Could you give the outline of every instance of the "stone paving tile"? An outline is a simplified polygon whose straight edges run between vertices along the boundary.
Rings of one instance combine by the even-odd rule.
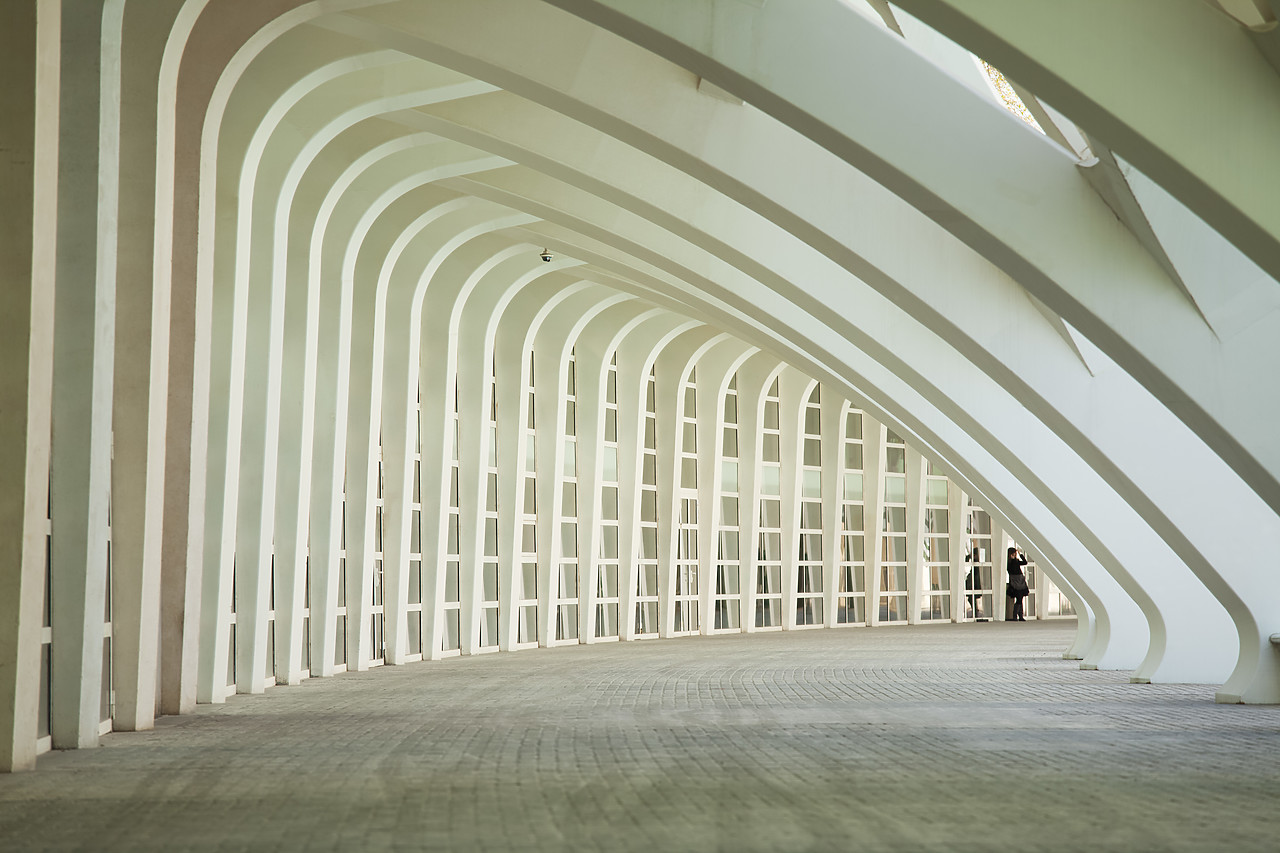
[[[543,649],[403,666],[319,679],[160,720],[155,732],[110,734],[101,749],[49,754],[34,773],[0,776],[0,851],[489,850],[938,850],[1280,850],[1280,707],[1217,706],[1208,685],[1130,685],[1127,673],[1082,671],[1059,656],[1074,634],[1071,622],[809,631]]]

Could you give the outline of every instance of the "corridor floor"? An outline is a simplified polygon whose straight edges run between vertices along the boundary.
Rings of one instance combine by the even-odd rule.
[[[1127,672],[1086,672],[1059,657],[1075,633],[1072,622],[811,631],[591,645],[455,659],[318,679],[160,720],[154,732],[109,734],[102,749],[48,754],[35,772],[0,777],[0,851],[501,850],[947,850],[1280,850],[1280,707],[1218,706],[1208,685],[1130,685]]]

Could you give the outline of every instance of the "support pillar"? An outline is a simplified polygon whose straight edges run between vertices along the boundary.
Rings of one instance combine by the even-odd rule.
[[[0,361],[5,368],[0,388],[0,772],[34,769],[38,728],[46,516],[50,451],[50,407],[53,359],[55,241],[57,204],[60,4],[38,0],[17,0],[0,5],[0,29],[4,42],[0,65],[5,82],[0,96],[0,197],[5,198],[7,228],[0,230],[0,275],[7,309],[0,313]]]

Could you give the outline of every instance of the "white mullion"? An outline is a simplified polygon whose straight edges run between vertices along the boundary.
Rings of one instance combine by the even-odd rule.
[[[837,624],[868,624],[864,518],[864,486],[862,413],[846,403],[842,418],[842,458],[838,461],[842,472],[839,571],[839,601],[837,605]]]
[[[760,481],[758,515],[758,556],[755,583],[756,611],[753,618],[755,630],[779,630],[783,627],[782,597],[782,537],[781,448],[779,379],[775,378],[762,402]]]
[[[742,630],[740,618],[742,597],[740,583],[742,538],[740,527],[741,511],[738,480],[740,461],[739,453],[737,373],[731,379],[721,402],[721,428],[716,453],[721,465],[720,489],[716,498],[720,505],[716,508],[715,553],[715,582],[711,631],[737,632]],[[726,512],[726,508],[735,508],[731,517]]]
[[[797,616],[804,616],[803,622],[797,617],[797,627],[822,627],[825,622],[824,615],[823,554],[827,543],[823,540],[822,509],[821,405],[820,399],[821,385],[814,390],[802,408],[800,453],[801,471],[799,544],[798,558],[802,553],[804,558],[797,563]]]

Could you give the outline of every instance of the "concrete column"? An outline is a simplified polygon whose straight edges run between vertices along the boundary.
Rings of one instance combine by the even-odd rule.
[[[663,349],[656,362],[657,453],[658,519],[659,636],[665,638],[672,637],[674,630],[675,606],[675,569],[680,523],[680,452],[684,405],[683,384],[708,339],[717,333],[708,327],[700,327],[679,337]]]
[[[199,662],[199,632],[202,586],[199,572],[204,502],[203,453],[206,431],[204,405],[196,388],[198,372],[196,329],[207,328],[207,318],[198,322],[197,294],[191,289],[174,289],[174,283],[192,275],[194,237],[190,229],[180,233],[175,226],[177,208],[195,198],[193,189],[179,196],[174,187],[181,180],[194,180],[199,168],[189,161],[181,172],[176,165],[180,152],[195,159],[197,145],[182,146],[177,142],[179,104],[193,115],[202,115],[203,99],[184,91],[180,97],[178,81],[183,55],[181,49],[205,4],[198,2],[182,3],[173,24],[160,69],[156,109],[155,216],[153,271],[157,313],[153,323],[153,361],[165,369],[152,374],[155,382],[165,387],[166,405],[164,430],[163,495],[161,546],[160,703],[162,714],[189,713],[196,705]],[[183,127],[190,133],[195,120]],[[199,463],[193,467],[192,448]]]
[[[181,5],[174,0],[159,3],[126,5],[124,17],[121,88],[121,172],[131,176],[119,189],[119,218],[113,427],[115,439],[112,479],[113,631],[116,703],[112,727],[118,730],[151,729],[158,703],[157,665],[161,607],[161,562],[169,329],[169,293],[154,275],[157,113],[158,82],[166,40]],[[174,619],[184,615],[179,605]]]
[[[104,615],[106,607],[111,463],[111,391],[113,383],[119,130],[119,53],[123,8],[122,4],[69,3],[63,20],[58,189],[59,206],[51,473],[53,652],[52,738],[55,748],[96,747],[103,715]]]
[[[725,427],[724,401],[728,383],[743,355],[744,343],[723,335],[698,361],[697,414],[696,437],[698,455],[698,498],[699,502],[698,529],[698,554],[700,634],[710,634],[714,627],[714,595],[719,563],[719,544],[717,532],[721,523],[721,498],[724,458],[720,441]]]
[[[620,561],[620,639],[634,640],[641,514],[640,495],[642,476],[645,406],[649,368],[663,348],[674,338],[693,327],[694,323],[664,312],[652,311],[617,346],[619,475]]]
[[[739,495],[739,513],[741,550],[740,583],[742,591],[742,623],[746,632],[755,632],[755,622],[759,542],[760,484],[759,471],[762,452],[761,432],[764,398],[777,368],[777,358],[761,352],[748,360],[738,371],[739,417],[739,456],[740,464]]]
[[[600,561],[599,554],[601,506],[601,478],[603,447],[603,410],[606,375],[609,365],[599,335],[587,330],[575,336],[576,396],[576,427],[578,458],[578,540],[580,588],[579,597],[579,636],[582,643],[595,643],[596,623],[595,612]],[[578,302],[572,310],[581,311]]]
[[[0,313],[0,361],[6,369],[0,386],[0,773],[35,768],[39,700],[43,595],[45,583],[45,531],[49,478],[51,397],[54,355],[54,275],[56,256],[60,50],[60,3],[43,0],[20,0],[0,5],[0,31],[5,42],[0,61],[5,83],[0,93],[0,197],[5,198],[7,227],[0,231],[0,273],[7,309]]]
[[[796,628],[799,533],[802,447],[803,443],[803,421],[807,400],[815,383],[795,370],[788,368],[779,373],[779,406],[781,481],[780,491],[782,528],[781,537],[782,566],[781,571],[783,626],[786,631]]]

